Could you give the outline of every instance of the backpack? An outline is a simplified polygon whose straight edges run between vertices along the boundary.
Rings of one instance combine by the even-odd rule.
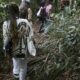
[[[17,53],[12,56],[19,58],[23,58],[27,55],[24,54],[28,53],[27,42],[27,36],[29,36],[29,26],[28,28],[27,35],[25,35],[23,27],[24,28],[26,29],[26,23],[24,22],[23,22],[19,23],[19,25],[17,27],[18,32],[20,29],[19,35],[20,35],[17,40],[17,44],[18,48],[14,50],[14,54],[15,52]],[[24,45],[24,46],[23,47],[23,45]]]
[[[8,52],[10,56],[11,55],[13,57],[23,58],[27,55],[25,54],[28,53],[33,56],[37,55],[36,54],[36,49],[32,39],[31,38],[33,30],[31,28],[32,26],[28,23],[26,19],[20,19],[18,20],[17,31],[18,31],[20,36],[22,35],[22,37],[18,37],[17,40],[16,45],[17,43],[17,48],[14,49],[12,46],[13,46],[12,39],[10,36],[10,34],[9,36],[10,32],[8,30],[9,30],[9,27],[7,28],[8,23],[4,24],[3,27],[3,34],[5,30],[6,32],[7,31],[9,32],[8,33],[8,34],[5,34],[4,36],[5,38],[5,35],[7,36],[8,40],[7,42],[6,40],[6,44],[4,41],[5,44],[3,46],[3,50],[5,46],[5,49],[8,55]],[[26,32],[22,30],[22,28],[26,28],[27,31]],[[24,44],[20,44],[22,43],[22,42],[23,39]],[[22,45],[23,45],[25,46],[23,47]],[[6,26],[5,27],[5,25],[6,25]],[[5,28],[6,28],[7,29],[5,29]],[[25,33],[24,34],[24,32],[25,32]]]
[[[26,55],[25,54],[28,53],[33,56],[37,55],[36,54],[36,49],[34,43],[34,42],[31,38],[29,34],[30,32],[30,27],[28,25],[27,30],[26,33],[27,31],[26,36],[24,32],[24,35],[22,32],[22,36],[23,35],[21,39],[20,37],[18,41],[19,45],[19,53],[15,56],[19,58],[24,58]],[[23,25],[26,29],[26,25],[27,25],[25,22],[21,22],[18,26],[18,31]],[[21,40],[23,39],[23,43],[25,44],[25,47],[23,49],[23,44],[20,43],[22,42]],[[25,49],[25,53],[24,52]],[[24,39],[24,37],[25,37],[25,38]]]
[[[27,35],[24,35],[24,31],[21,29],[26,27],[26,23],[25,22],[21,22],[18,24],[18,26],[17,26],[17,31],[19,31],[20,30],[20,32],[18,34],[21,35],[16,39],[17,41],[16,43],[18,47],[14,49],[13,48],[12,38],[9,38],[8,42],[7,43],[5,47],[6,53],[12,57],[17,57],[17,58],[24,58],[25,56],[24,50],[26,50],[26,52],[29,51],[27,50],[27,36],[29,36],[29,34],[28,33],[29,33],[29,30],[28,30]],[[24,48],[23,48],[23,44],[24,44]],[[23,43],[22,43],[22,40],[23,40]],[[21,28],[21,27],[23,27]],[[30,29],[28,28],[28,29]],[[24,37],[26,37],[24,38]],[[10,37],[10,36],[9,36]]]

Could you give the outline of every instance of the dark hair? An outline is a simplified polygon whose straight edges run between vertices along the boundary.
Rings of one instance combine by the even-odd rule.
[[[25,1],[26,7],[28,8],[32,7],[31,6],[30,2]]]
[[[11,17],[18,17],[19,15],[19,9],[17,4],[12,2],[13,3],[8,4],[6,8],[8,13]]]
[[[40,5],[40,6],[44,7],[46,2],[44,1],[46,0],[41,0]]]
[[[15,44],[17,40],[18,35],[17,30],[17,26],[16,17],[20,16],[19,15],[19,10],[18,5],[14,3],[11,3],[7,5],[7,8],[10,19],[10,31],[12,42],[12,47],[15,47]]]

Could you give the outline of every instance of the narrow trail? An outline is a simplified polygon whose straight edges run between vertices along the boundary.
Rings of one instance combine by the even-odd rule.
[[[40,27],[40,23],[39,22],[35,22],[37,23],[34,23],[33,27],[34,33],[34,38],[36,42],[37,45],[38,43],[38,45],[43,43],[45,38],[44,37],[44,33],[40,33],[38,32]]]

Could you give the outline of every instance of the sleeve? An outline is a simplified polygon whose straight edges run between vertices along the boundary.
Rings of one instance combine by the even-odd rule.
[[[3,48],[5,51],[5,47],[8,41],[7,30],[7,22],[4,22],[3,25]]]
[[[28,50],[30,54],[30,55],[35,56],[36,56],[36,48],[34,44],[34,35],[32,25],[29,25],[30,30],[29,31],[29,37],[27,38],[27,42]]]
[[[34,31],[31,24],[30,25],[30,32],[29,37],[33,38],[34,36]]]

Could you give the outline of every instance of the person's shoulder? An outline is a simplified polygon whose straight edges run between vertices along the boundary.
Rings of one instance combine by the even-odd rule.
[[[26,23],[28,26],[30,24],[28,20],[27,19],[19,18],[17,20],[17,24],[21,23],[22,22]]]
[[[27,19],[19,18],[18,17],[17,22],[28,22],[28,20]]]

